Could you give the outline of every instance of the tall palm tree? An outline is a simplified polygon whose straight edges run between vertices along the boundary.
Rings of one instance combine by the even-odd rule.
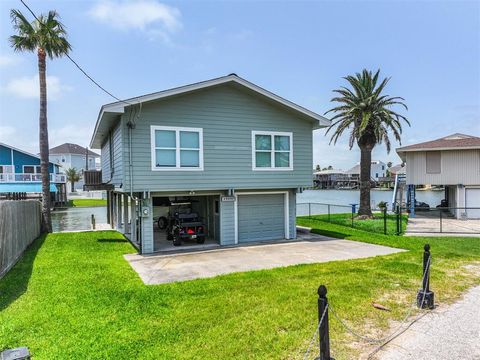
[[[50,209],[50,190],[49,167],[49,146],[48,135],[47,110],[46,57],[51,59],[60,57],[67,54],[72,47],[67,40],[65,28],[59,20],[58,12],[54,11],[49,11],[48,15],[40,15],[34,21],[29,22],[23,14],[18,10],[12,9],[10,14],[14,29],[16,34],[11,36],[9,40],[12,47],[15,51],[37,52],[38,64],[40,92],[39,138],[42,182],[42,230],[46,232],[52,232]]]
[[[406,117],[390,109],[397,105],[408,109],[402,97],[393,97],[382,94],[390,78],[384,79],[378,84],[380,69],[375,74],[365,69],[360,73],[345,77],[351,88],[343,87],[333,91],[339,95],[330,100],[340,104],[326,112],[333,112],[332,123],[327,132],[334,129],[330,142],[335,144],[341,135],[347,130],[349,131],[349,146],[351,150],[356,142],[360,150],[360,203],[358,215],[372,216],[370,201],[371,174],[371,154],[374,147],[378,144],[385,143],[386,148],[389,153],[392,146],[389,137],[389,131],[393,134],[395,139],[401,143],[402,126],[401,121],[405,121],[410,126]]]

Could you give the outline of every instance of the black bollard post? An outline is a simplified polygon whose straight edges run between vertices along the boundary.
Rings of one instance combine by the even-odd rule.
[[[318,293],[319,297],[318,300],[318,316],[319,322],[322,321],[319,327],[319,352],[320,356],[314,360],[335,360],[330,357],[329,331],[328,310],[324,310],[328,307],[328,300],[326,296],[327,290],[324,285],[320,285],[318,289]]]
[[[430,245],[426,243],[424,247],[423,264],[423,270],[422,277],[423,275],[422,284],[422,289],[419,290],[417,296],[417,306],[420,308],[425,308],[434,309],[434,292],[430,291],[430,268],[431,262]]]
[[[387,209],[386,205],[383,209],[383,215],[384,225],[383,223],[384,227],[384,235],[388,234],[387,233]]]

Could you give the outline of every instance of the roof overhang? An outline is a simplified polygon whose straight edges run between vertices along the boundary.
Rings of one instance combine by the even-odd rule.
[[[227,76],[179,87],[125,100],[103,105],[100,110],[90,144],[90,148],[100,149],[110,129],[124,112],[126,107],[179,95],[185,94],[207,88],[229,83],[236,84],[257,94],[291,111],[294,111],[313,122],[315,129],[326,127],[332,124],[330,120],[316,113],[283,98],[250,82],[233,74]]]
[[[442,147],[420,148],[410,148],[412,149],[404,148],[400,148],[396,149],[396,151],[400,158],[404,161],[406,160],[406,154],[409,153],[419,152],[438,151],[448,151],[469,150],[480,150],[480,146],[463,146],[459,147]]]

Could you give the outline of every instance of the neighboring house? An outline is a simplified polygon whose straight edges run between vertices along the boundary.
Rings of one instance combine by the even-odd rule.
[[[371,170],[370,177],[372,181],[377,182],[379,181],[379,179],[386,176],[387,165],[384,162],[376,160],[372,160],[371,163]],[[360,175],[360,165],[359,163],[355,165],[355,166],[345,172],[353,179],[359,179]]]
[[[75,168],[81,175],[86,168],[88,163],[88,170],[100,170],[101,167],[100,162],[100,155],[85,148],[79,145],[70,143],[65,143],[49,150],[49,157],[50,161],[63,167],[63,172],[70,168]],[[84,182],[82,176],[81,180],[75,183],[74,189],[78,190],[83,189]]]
[[[41,181],[40,158],[41,157],[0,142],[0,193],[41,193]],[[50,190],[52,194],[52,200],[57,201],[64,201],[63,196],[65,193],[65,175],[61,173],[60,166],[51,162],[49,163],[50,182],[51,180]]]
[[[336,169],[327,169],[314,172],[314,184],[317,188],[322,189],[331,189],[346,188],[357,185],[356,181],[352,182],[350,177],[344,170]]]
[[[296,237],[296,194],[312,184],[312,131],[329,125],[330,121],[323,117],[276,95],[231,73],[227,76],[109,104],[102,106],[89,147],[101,150],[103,183],[108,192],[109,222],[140,246],[142,254],[162,250],[162,233],[154,230],[153,206],[168,208],[174,202],[184,201],[191,204],[192,211],[199,213],[208,229],[208,241],[220,245],[230,245],[265,240],[292,239]]]
[[[413,189],[417,185],[445,185],[445,196],[452,213],[458,218],[480,218],[480,137],[456,133],[439,139],[403,147],[396,149],[398,154],[406,164],[406,184]],[[410,193],[415,196],[414,190]]]

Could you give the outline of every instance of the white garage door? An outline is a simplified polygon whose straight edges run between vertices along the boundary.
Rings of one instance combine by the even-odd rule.
[[[473,219],[480,219],[480,188],[474,188],[476,189],[469,188],[471,189],[467,188],[465,190],[465,202],[467,209],[466,209],[467,215],[468,218]],[[478,208],[476,209],[468,209],[469,208]]]
[[[284,194],[260,194],[256,195],[238,195],[238,242],[241,243],[268,240],[285,239],[285,211]]]

